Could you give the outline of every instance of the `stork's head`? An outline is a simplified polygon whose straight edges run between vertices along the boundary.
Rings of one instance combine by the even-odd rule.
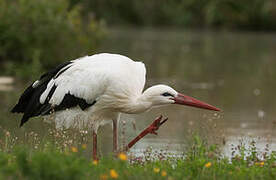
[[[219,111],[221,110],[217,108],[204,102],[200,101],[196,99],[183,94],[179,93],[172,88],[168,86],[164,85],[156,85],[147,89],[143,94],[147,101],[151,102],[153,107],[156,106],[171,104],[177,104],[191,106],[195,107],[200,108],[217,111]]]

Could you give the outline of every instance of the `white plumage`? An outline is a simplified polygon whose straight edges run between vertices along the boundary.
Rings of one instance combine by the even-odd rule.
[[[218,111],[220,109],[185,95],[179,93],[169,86],[163,85],[156,85],[149,88],[143,92],[145,81],[146,72],[145,65],[141,62],[136,62],[125,56],[114,54],[103,53],[84,57],[68,62],[61,64],[54,69],[42,75],[40,79],[31,84],[24,92],[16,105],[12,110],[12,112],[24,113],[21,122],[21,126],[32,117],[42,115],[49,115],[53,111],[53,115],[58,128],[66,127],[93,128],[93,147],[94,157],[96,157],[96,134],[99,126],[109,122],[113,121],[113,135],[114,149],[117,150],[117,123],[120,113],[140,113],[157,106],[172,104],[180,104]]]
[[[100,125],[109,120],[113,120],[117,118],[119,112],[115,111],[125,111],[126,113],[131,110],[127,107],[141,95],[145,84],[145,80],[146,70],[144,64],[141,62],[136,62],[122,55],[104,53],[91,56],[87,56],[73,61],[69,66],[71,67],[61,74],[55,79],[51,79],[47,86],[47,88],[40,97],[40,103],[43,104],[48,96],[50,91],[55,84],[57,87],[49,102],[52,106],[59,105],[62,101],[65,95],[66,94],[70,94],[76,97],[84,99],[88,103],[97,102],[92,106],[83,112],[78,106],[64,111],[55,112],[55,120],[59,128],[63,127],[68,128],[71,126],[81,128],[94,126],[96,131]],[[68,68],[67,66],[59,71]],[[117,102],[113,100],[117,98]]]

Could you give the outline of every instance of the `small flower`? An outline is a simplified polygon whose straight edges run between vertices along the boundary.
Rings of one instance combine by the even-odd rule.
[[[159,173],[160,172],[160,168],[153,168],[154,173]]]
[[[113,169],[111,169],[110,172],[110,177],[114,179],[117,179],[118,177],[118,173]]]
[[[120,153],[118,156],[120,160],[125,161],[127,160],[127,155],[124,153]]]
[[[210,162],[209,162],[205,164],[206,169],[207,168],[211,167],[212,163]]]
[[[264,166],[264,161],[260,161],[262,162],[256,162],[255,165],[262,166],[260,167]]]
[[[98,160],[93,160],[92,164],[96,166],[97,164],[98,166]]]
[[[71,146],[71,151],[75,153],[79,151],[78,150],[77,148],[73,146],[72,148]]]
[[[104,174],[102,175],[100,175],[100,180],[107,180],[108,179],[108,175]]]
[[[86,149],[87,148],[87,144],[82,144],[82,149]]]
[[[167,172],[163,170],[161,172],[161,176],[163,176],[163,177],[167,176]]]

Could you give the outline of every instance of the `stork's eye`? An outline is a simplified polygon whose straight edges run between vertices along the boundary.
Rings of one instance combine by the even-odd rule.
[[[166,96],[164,97],[169,96],[175,97],[173,95],[167,92],[163,93],[162,96]]]

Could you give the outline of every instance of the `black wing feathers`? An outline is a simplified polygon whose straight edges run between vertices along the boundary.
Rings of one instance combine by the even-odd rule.
[[[13,113],[24,113],[28,104],[30,99],[32,96],[34,92],[34,88],[32,87],[32,83],[24,92],[21,96],[18,102],[15,106],[11,111]]]
[[[21,96],[18,102],[15,106],[11,111],[11,112],[16,113],[25,113],[29,103],[29,102],[33,101],[30,99],[34,98],[34,94],[38,94],[33,92],[38,91],[42,93],[43,93],[47,86],[48,83],[57,73],[60,74],[62,73],[58,73],[61,69],[72,63],[73,62],[66,62],[62,64],[61,64],[54,69],[44,74],[40,77],[38,87],[37,85],[34,89],[33,85],[32,87],[33,83],[27,88]],[[69,68],[68,66],[67,70]]]
[[[70,60],[69,62],[65,62],[59,65],[55,68],[42,75],[40,78],[40,80],[44,79],[48,79],[48,81],[54,77],[58,74],[62,74],[64,71],[59,73],[60,70],[70,64],[72,64],[72,63]],[[67,69],[71,66],[69,66],[65,69]]]
[[[24,92],[21,96],[18,103],[16,105],[10,112],[24,113],[24,114],[21,120],[20,126],[27,122],[29,118],[36,116],[43,115],[47,115],[54,111],[58,111],[77,106],[78,105],[83,111],[97,102],[95,101],[91,103],[87,103],[84,99],[80,98],[74,96],[69,93],[65,95],[61,103],[55,107],[48,103],[57,88],[56,84],[52,87],[48,95],[44,104],[40,104],[40,98],[41,94],[45,91],[50,80],[58,78],[61,74],[71,67],[70,64],[73,62],[67,62],[58,66],[54,69],[42,75],[39,80],[35,85],[31,84]]]
[[[40,95],[43,93],[47,86],[47,84],[43,84],[41,87],[35,88],[35,90],[33,92],[23,113],[25,113],[24,114],[21,120],[20,126],[21,126],[26,122],[27,122],[29,118],[35,116],[39,115],[39,111],[41,111],[42,105],[40,103],[39,98],[40,100]]]
[[[66,94],[63,99],[60,105],[56,106],[55,108],[54,106],[54,111],[64,110],[68,108],[74,107],[78,105],[79,105],[79,107],[83,110],[84,110],[93,105],[97,102],[95,101],[91,103],[90,104],[85,101],[84,99],[80,98],[78,98],[70,94]]]
[[[35,84],[34,88],[32,83],[24,92],[21,96],[18,102],[15,106],[11,111],[11,112],[16,113],[24,113],[23,117],[22,117],[20,126],[21,126],[26,122],[27,122],[30,117],[32,117],[40,115],[45,115],[50,114],[51,110],[56,111],[62,110],[73,107],[79,105],[82,110],[84,110],[89,107],[93,105],[96,101],[90,104],[85,101],[84,99],[78,98],[70,94],[66,94],[63,99],[60,105],[53,107],[49,104],[49,100],[50,100],[57,87],[57,86],[54,85],[50,91],[46,100],[44,104],[40,104],[40,98],[41,94],[45,91],[50,80],[54,78],[54,79],[58,77],[69,68],[72,67],[69,65],[73,62],[66,62],[62,64],[61,64],[54,69],[42,75],[36,85]]]

